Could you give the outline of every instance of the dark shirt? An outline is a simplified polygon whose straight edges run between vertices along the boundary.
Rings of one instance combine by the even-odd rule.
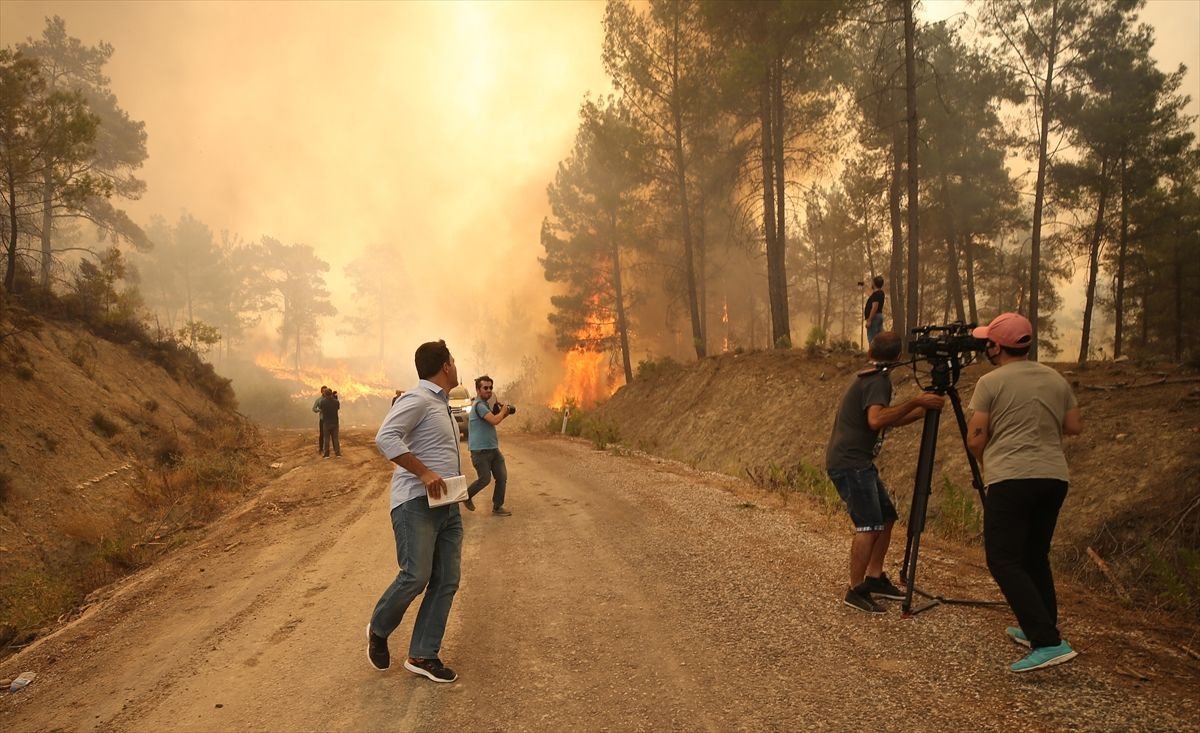
[[[871,316],[871,304],[878,301],[878,307],[877,314],[882,314],[884,305],[885,296],[883,290],[874,290],[867,299],[864,306],[863,316],[864,320]]]
[[[338,422],[339,417],[338,412],[340,408],[340,402],[336,397],[329,396],[321,398],[319,402],[319,407],[322,421],[329,423],[333,423]]]
[[[867,410],[872,405],[889,406],[892,395],[892,385],[887,373],[878,373],[863,377],[856,376],[845,393],[835,418],[831,437],[827,448],[826,469],[864,468],[873,462],[874,447],[878,437],[878,431],[872,430],[867,420]]]

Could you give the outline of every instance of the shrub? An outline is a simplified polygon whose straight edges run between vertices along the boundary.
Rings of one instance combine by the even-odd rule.
[[[554,434],[565,433],[565,434],[578,437],[582,434],[586,412],[577,408],[573,400],[568,400],[565,409],[568,413],[565,429],[563,423],[564,409],[551,409],[552,417],[546,422],[546,431]]]
[[[597,450],[604,450],[611,444],[617,443],[620,438],[619,426],[613,422],[596,418],[586,419],[583,429],[584,434],[591,438],[594,446]]]
[[[818,326],[813,326],[810,330],[807,338],[805,342],[805,351],[810,356],[816,356],[824,346],[827,337],[825,331]]]
[[[791,493],[800,493],[813,499],[827,512],[838,511],[842,505],[840,497],[824,470],[806,462],[801,461],[790,467],[785,467],[772,462],[766,466],[747,468],[746,472],[755,485],[766,490],[778,493],[786,499]]]
[[[152,398],[149,398],[143,402],[143,406],[146,411],[151,412],[156,412],[160,405],[156,399]]]
[[[683,367],[670,356],[665,356],[658,360],[648,359],[639,361],[635,371],[635,380],[650,379],[672,374],[677,372]]]
[[[939,535],[964,540],[974,539],[982,530],[982,512],[977,502],[975,489],[967,489],[952,482],[949,477],[943,476],[943,483],[939,506],[932,518],[932,527]]]
[[[96,430],[105,437],[110,439],[120,432],[119,426],[114,422],[97,410],[92,416],[91,421]]]
[[[0,506],[6,503],[12,489],[12,477],[6,472],[0,470]]]
[[[35,372],[28,364],[21,364],[16,367],[15,370],[16,375],[23,381],[30,381],[33,379]]]
[[[153,451],[154,462],[157,467],[164,468],[175,468],[182,462],[184,453],[181,443],[177,435],[173,432],[162,435]]]

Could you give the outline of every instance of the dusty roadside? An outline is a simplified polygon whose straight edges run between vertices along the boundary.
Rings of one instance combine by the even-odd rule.
[[[212,527],[205,539],[121,583],[76,621],[0,664],[0,678],[31,668],[41,676],[23,693],[0,698],[0,727],[7,731],[421,730],[848,729],[864,725],[993,730],[1200,730],[1200,665],[1177,648],[1180,629],[1160,631],[1157,618],[1135,619],[1070,587],[1064,589],[1064,632],[1082,652],[1075,664],[1020,677],[1004,669],[1021,652],[1003,637],[1007,614],[989,609],[941,608],[904,620],[894,606],[881,618],[866,617],[840,604],[845,542],[842,524],[822,515],[778,506],[741,483],[657,459],[598,452],[582,441],[507,435],[513,518],[467,514],[463,580],[442,655],[462,676],[454,685],[437,686],[396,669],[380,674],[367,665],[362,637],[366,615],[396,567],[386,515],[386,468],[363,433],[347,430],[343,460],[317,460],[307,433],[287,435],[280,444],[281,473],[256,500]],[[923,571],[929,586],[947,594],[979,596],[995,593],[976,556],[930,542]],[[404,650],[408,627],[393,636],[393,650]]]

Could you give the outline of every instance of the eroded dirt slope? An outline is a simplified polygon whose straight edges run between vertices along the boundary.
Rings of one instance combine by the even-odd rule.
[[[1075,387],[1085,425],[1084,434],[1065,443],[1073,480],[1056,536],[1058,562],[1091,576],[1098,588],[1114,591],[1085,552],[1090,545],[1117,568],[1143,579],[1153,576],[1144,552],[1147,543],[1168,553],[1200,551],[1200,372],[1175,365],[1148,365],[1092,363],[1086,369],[1073,365],[1055,365]],[[600,418],[619,427],[621,444],[685,462],[692,466],[745,478],[748,471],[774,464],[785,468],[804,462],[823,474],[825,449],[838,402],[850,378],[864,365],[861,355],[810,357],[797,350],[711,357],[625,386],[597,411]],[[900,499],[904,515],[911,495],[921,433],[920,423],[890,432],[878,464],[889,486]],[[931,499],[936,513],[947,479],[974,499],[960,435],[949,406],[942,417]],[[894,403],[911,397],[919,388],[910,369],[893,372]],[[965,368],[957,387],[965,407],[977,378],[991,368],[986,363]],[[1190,588],[1195,600],[1200,600],[1200,587]]]

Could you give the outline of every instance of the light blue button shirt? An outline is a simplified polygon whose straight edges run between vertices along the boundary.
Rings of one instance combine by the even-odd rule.
[[[458,429],[450,411],[447,392],[432,382],[422,379],[416,388],[406,391],[391,407],[375,437],[376,446],[389,461],[406,453],[412,452],[424,465],[444,478],[462,474],[458,442]],[[416,497],[426,496],[425,486],[417,476],[397,465],[394,469],[390,485],[391,509]]]

